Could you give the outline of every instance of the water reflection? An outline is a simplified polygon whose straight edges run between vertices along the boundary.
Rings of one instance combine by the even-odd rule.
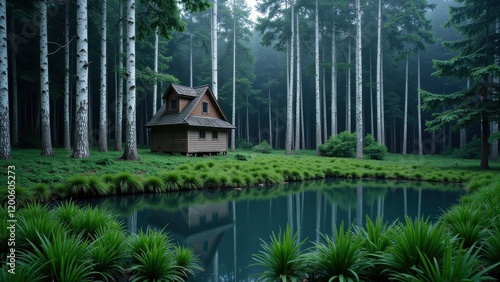
[[[460,192],[460,187],[440,184],[382,181],[364,181],[324,180],[288,184],[270,188],[257,188],[238,190],[212,191],[193,191],[178,193],[153,194],[89,200],[88,203],[108,208],[125,220],[130,233],[149,227],[167,230],[174,241],[193,248],[199,256],[204,271],[199,273],[193,281],[243,281],[256,280],[251,275],[259,270],[248,266],[253,263],[251,255],[260,251],[260,238],[268,240],[270,234],[289,224],[295,230],[299,230],[299,240],[317,241],[321,240],[320,233],[331,235],[336,225],[342,222],[363,225],[365,216],[374,219],[383,216],[385,220],[393,221],[406,215],[413,217],[424,216],[434,220],[446,208],[456,202]]]

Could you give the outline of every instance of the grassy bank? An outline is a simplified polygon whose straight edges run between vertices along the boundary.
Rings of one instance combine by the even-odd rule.
[[[437,156],[389,155],[384,161],[317,157],[313,151],[302,151],[300,155],[284,155],[284,151],[274,151],[270,154],[261,154],[248,151],[237,152],[221,156],[192,158],[176,155],[168,155],[160,153],[153,153],[144,148],[139,150],[141,161],[123,161],[119,159],[120,153],[116,152],[103,153],[92,150],[90,159],[71,159],[70,152],[56,148],[54,157],[41,157],[38,150],[17,150],[13,152],[14,160],[0,161],[2,167],[15,166],[17,196],[20,204],[28,202],[32,199],[43,202],[55,199],[92,195],[97,196],[151,192],[160,192],[209,188],[240,188],[258,185],[266,185],[311,179],[336,178],[361,179],[398,179],[439,182],[467,183],[469,188],[474,189],[489,184],[494,175],[500,172],[500,163],[492,163],[491,171],[480,171],[476,160],[463,160]],[[3,200],[8,190],[4,185],[0,190]],[[2,177],[6,179],[7,170],[2,170]]]

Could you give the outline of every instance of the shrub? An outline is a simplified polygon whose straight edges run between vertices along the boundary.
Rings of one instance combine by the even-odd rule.
[[[239,154],[236,154],[235,157],[236,160],[245,161],[247,161],[247,157],[243,155]]]
[[[481,141],[478,137],[474,135],[470,141],[466,144],[463,150],[460,150],[460,154],[458,155],[462,158],[467,159],[478,159],[480,158],[481,146]]]
[[[127,172],[123,172],[118,174],[114,177],[114,184],[116,192],[120,193],[121,194],[130,194],[143,192],[143,188],[142,184],[137,178],[137,177]]]
[[[35,200],[39,202],[45,202],[48,200],[49,200],[51,192],[49,187],[47,185],[43,184],[37,184],[31,188],[33,195]]]
[[[116,276],[117,273],[122,273],[124,269],[125,259],[125,236],[122,230],[109,230],[102,228],[98,230],[91,246],[89,253],[91,259],[94,264],[93,268],[97,273],[95,276],[101,281],[116,281],[118,280]]]
[[[319,145],[320,155],[330,157],[342,157],[351,158],[355,157],[356,143],[356,134],[345,131],[335,136],[330,137],[327,143]]]
[[[195,254],[194,250],[190,248],[177,245],[173,247],[173,257],[178,267],[179,274],[178,275],[186,279],[189,275],[194,275],[194,270],[203,270],[199,265],[199,257]]]
[[[253,146],[253,144],[243,139],[238,138],[238,139],[235,140],[235,144],[236,148],[243,150],[251,150]]]
[[[456,235],[462,242],[465,248],[469,248],[477,242],[481,240],[486,234],[485,226],[486,224],[483,214],[477,207],[470,204],[464,204],[460,205],[456,205],[446,212],[442,218],[446,224],[452,235]]]
[[[174,171],[169,171],[171,172],[166,172],[161,175],[161,179],[162,178],[165,185],[166,190],[169,191],[175,191],[179,190],[182,185],[182,180],[181,176],[178,172]]]
[[[114,164],[114,160],[110,158],[106,157],[104,158],[102,158],[96,161],[97,166],[98,165],[105,166]]]
[[[76,175],[67,179],[64,183],[69,194],[76,197],[91,196],[103,196],[108,194],[108,188],[106,184],[99,178],[95,176]]]
[[[253,147],[252,150],[259,153],[263,153],[268,154],[272,152],[272,146],[269,144],[264,140],[259,144]]]
[[[160,193],[165,191],[165,185],[164,181],[160,178],[155,176],[151,176],[147,178],[146,179],[144,183],[144,188],[145,192]]]
[[[384,159],[384,158],[387,153],[387,146],[383,145],[377,143],[374,138],[371,134],[367,134],[364,141],[364,147],[363,151],[365,159],[371,159],[380,160]]]

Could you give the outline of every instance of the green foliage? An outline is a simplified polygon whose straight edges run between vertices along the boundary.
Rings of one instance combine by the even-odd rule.
[[[319,147],[320,155],[330,157],[339,157],[354,158],[356,151],[356,134],[348,132],[349,131],[345,131],[335,136],[330,137],[330,138],[326,144],[321,144]]]
[[[151,176],[147,178],[146,178],[144,182],[144,191],[148,193],[158,193],[165,192],[166,188],[166,186],[164,182],[161,178],[155,176]]]
[[[387,251],[384,255],[382,262],[386,267],[391,277],[397,280],[401,275],[406,274],[414,275],[415,273],[413,266],[422,267],[422,261],[421,254],[431,259],[441,260],[443,256],[445,248],[445,243],[447,236],[443,224],[432,224],[427,220],[421,219],[413,220],[409,217],[405,217],[405,224],[401,223],[394,234],[394,243]]]
[[[123,173],[118,173],[114,178],[114,186],[116,193],[123,194],[130,194],[139,193],[143,191],[143,187],[141,182],[138,180],[138,176],[136,176],[130,173],[126,172],[121,172]]]
[[[489,236],[483,241],[482,255],[482,259],[489,265],[496,265],[491,271],[491,273],[496,279],[500,279],[500,227],[498,226],[493,229],[493,230],[489,232]]]
[[[126,253],[125,245],[126,239],[124,232],[122,230],[114,229],[101,228],[95,233],[94,242],[91,244],[89,254],[90,258],[94,264],[93,269],[95,272],[95,278],[104,281],[116,281],[117,279],[116,275],[124,272],[124,269]]]
[[[486,234],[486,225],[485,218],[481,210],[470,204],[464,204],[460,205],[457,205],[448,210],[442,217],[447,227],[450,231],[452,235],[457,236],[465,248],[469,248],[482,239]]]
[[[366,258],[366,252],[361,249],[362,241],[360,238],[353,235],[350,228],[345,232],[343,222],[339,229],[335,228],[334,234],[333,238],[326,235],[322,235],[326,244],[319,242],[315,244],[316,251],[312,252],[308,257],[308,262],[311,266],[320,281],[363,281],[368,269],[372,264]]]
[[[345,131],[337,135],[331,137],[326,144],[321,144],[319,147],[320,155],[330,157],[337,157],[354,158],[356,154],[356,133],[352,133]],[[366,159],[371,159],[382,160],[387,153],[387,147],[384,146],[377,143],[371,134],[367,134],[364,141],[364,146],[363,151]]]
[[[374,138],[371,134],[367,134],[364,141],[364,146],[363,151],[365,159],[368,159],[383,160],[387,153],[387,147],[384,145],[378,144]]]
[[[465,159],[478,159],[480,158],[481,148],[481,141],[477,136],[473,136],[471,140],[466,144],[464,149],[460,152],[459,156]]]
[[[252,150],[256,152],[261,153],[268,154],[272,152],[272,146],[269,144],[268,144],[266,140],[264,140],[259,144],[253,147]]]
[[[236,154],[234,158],[237,160],[242,161],[247,161],[247,157],[243,155],[239,154]]]
[[[195,270],[203,270],[199,265],[199,259],[192,248],[176,245],[173,248],[173,257],[177,266],[179,271],[178,275],[183,278],[188,278],[188,276],[193,274]]]
[[[261,239],[261,249],[258,254],[253,255],[254,265],[266,268],[263,272],[258,274],[259,276],[257,281],[290,281],[295,282],[300,281],[304,278],[307,271],[307,267],[304,263],[304,253],[301,249],[305,241],[298,241],[298,232],[292,233],[291,227],[287,226],[284,232],[280,229],[277,236],[274,231],[270,237],[271,241],[269,243]]]
[[[32,189],[33,196],[35,201],[40,202],[45,202],[49,200],[51,193],[51,191],[49,187],[45,184],[38,184],[30,188]]]
[[[237,149],[244,150],[251,150],[253,148],[253,144],[249,142],[248,142],[244,139],[239,139],[239,138],[235,140],[235,145]]]
[[[69,194],[76,197],[91,196],[104,196],[108,194],[109,190],[108,186],[98,177],[94,176],[79,175],[75,175],[65,180],[64,184]]]
[[[404,274],[399,277],[400,281],[422,281],[435,282],[458,281],[495,281],[495,279],[486,274],[494,267],[494,265],[484,268],[480,263],[480,249],[473,247],[465,249],[461,244],[456,251],[451,244],[447,241],[444,254],[442,261],[440,261],[435,258],[430,258],[421,252],[418,253],[422,262],[422,267],[412,267],[412,269],[416,271],[416,275],[412,275]]]
[[[179,190],[182,185],[182,179],[180,173],[176,171],[169,171],[171,172],[166,172],[160,175],[163,180],[167,191],[175,191]]]
[[[64,232],[54,233],[50,239],[45,237],[40,237],[40,245],[31,244],[35,252],[22,253],[22,258],[27,264],[32,266],[36,269],[39,269],[36,274],[42,277],[47,277],[47,280],[54,281],[92,281],[93,269],[92,271],[93,264],[88,255],[87,250],[88,244],[79,236],[73,237]]]

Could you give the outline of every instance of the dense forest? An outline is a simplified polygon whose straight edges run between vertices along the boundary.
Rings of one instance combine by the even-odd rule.
[[[123,151],[123,159],[137,159],[137,145],[149,145],[148,130],[144,125],[162,105],[161,97],[170,83],[192,86],[209,85],[229,120],[236,128],[231,139],[231,149],[246,143],[257,144],[265,140],[275,148],[297,153],[302,149],[314,149],[342,131],[357,132],[359,145],[367,134],[372,134],[379,143],[387,146],[390,152],[406,154],[438,154],[475,146],[477,155],[481,152],[481,167],[488,168],[487,159],[498,159],[499,86],[500,24],[500,2],[496,0],[370,0],[258,0],[256,7],[249,7],[245,0],[139,0],[21,0],[0,0],[0,159],[12,158],[11,147],[41,148],[42,155],[52,155],[52,146],[73,149],[73,158],[89,157],[89,146],[96,146],[102,151],[112,150]]]

